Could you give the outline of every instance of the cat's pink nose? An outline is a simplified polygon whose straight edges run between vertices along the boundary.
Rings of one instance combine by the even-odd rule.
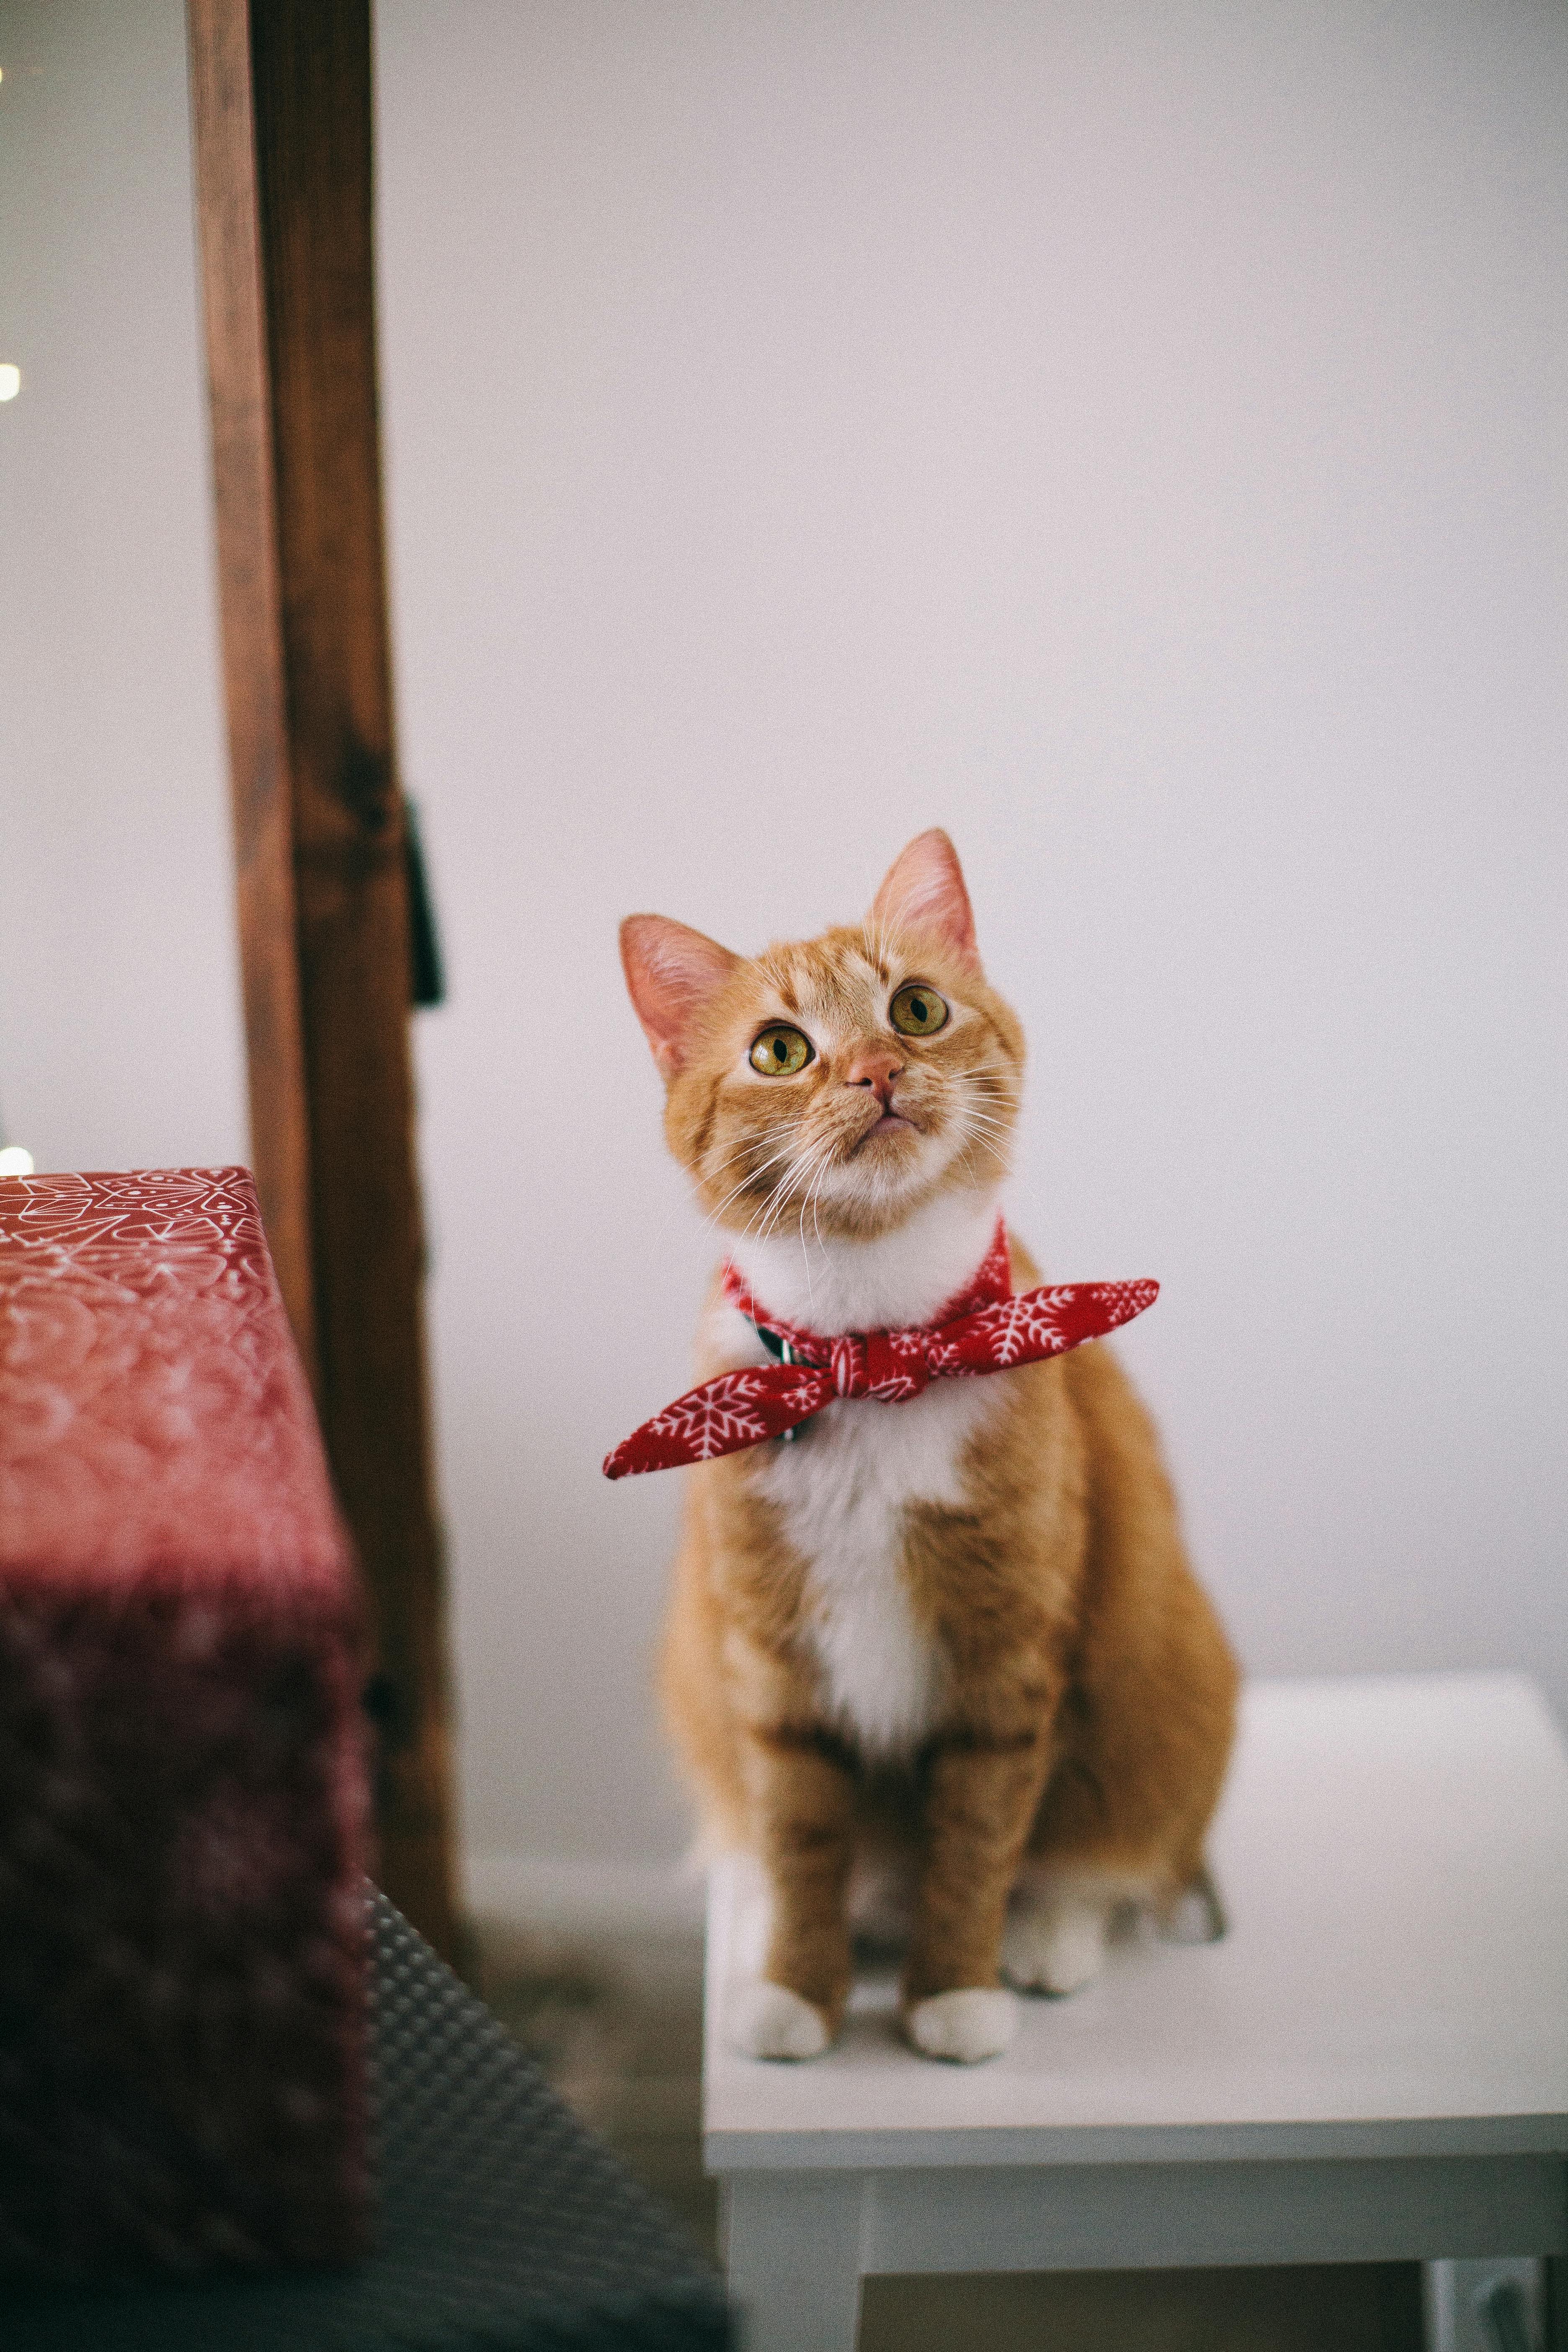
[[[902,1074],[903,1064],[885,1048],[880,1048],[863,1054],[854,1060],[846,1074],[846,1084],[873,1088],[885,1108],[889,1104],[894,1082]]]

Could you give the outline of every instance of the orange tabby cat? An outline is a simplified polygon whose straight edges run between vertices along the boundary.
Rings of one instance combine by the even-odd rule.
[[[772,1927],[763,1973],[731,1999],[729,2036],[757,2057],[807,2058],[838,2030],[850,1981],[852,1884],[901,1867],[913,1889],[901,2011],[910,2040],[931,2056],[973,2062],[1005,2047],[1016,2021],[1012,1986],[1068,1993],[1097,1973],[1110,1913],[1130,1900],[1168,1909],[1196,1878],[1232,1737],[1237,1672],[1219,1623],[1187,1565],[1152,1426],[1113,1357],[1098,1342],[1052,1360],[932,1385],[906,1402],[835,1400],[799,1434],[691,1468],[663,1663],[668,1716],[698,1791],[710,1843],[757,1856],[772,1891]],[[666,1134],[755,1301],[824,1335],[924,1323],[963,1287],[991,1244],[1022,1084],[1020,1024],[984,978],[964,880],[948,836],[932,830],[911,843],[889,872],[865,923],[745,960],[673,920],[637,915],[621,930],[628,990],[668,1087]],[[752,1324],[716,1285],[700,1329],[700,1376],[769,1360]],[[1041,1278],[1015,1240],[1014,1288]]]

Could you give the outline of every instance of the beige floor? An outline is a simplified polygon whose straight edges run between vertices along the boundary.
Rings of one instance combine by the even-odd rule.
[[[700,1934],[598,1935],[589,1939],[523,1932],[501,1922],[481,1920],[478,1927],[478,1988],[494,2012],[543,2067],[559,2092],[679,2217],[710,2254],[717,2254],[717,2196],[700,2161],[701,1946]]]
[[[1419,2276],[1414,2264],[1169,2273],[1143,2273],[944,2279],[879,2279],[867,2282],[860,2352],[1420,2352]],[[700,2135],[701,1948],[697,1933],[578,1937],[528,1933],[499,1921],[480,1921],[476,1931],[476,1979],[493,2011],[544,2067],[558,2089],[713,2254],[717,2252],[717,2199],[701,2168]]]

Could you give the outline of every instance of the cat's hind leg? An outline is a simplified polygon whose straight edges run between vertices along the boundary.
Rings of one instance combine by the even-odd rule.
[[[1081,1990],[1101,1973],[1111,1906],[1080,1892],[1021,1905],[1010,1915],[1002,1941],[1001,1970],[1007,1981],[1018,1990],[1063,1997]]]
[[[1228,1930],[1224,1905],[1207,1861],[1200,1861],[1191,1877],[1158,1907],[1156,1915],[1160,1934],[1164,1941],[1179,1945],[1202,1945],[1220,1941]]]
[[[1113,1922],[1131,1906],[1142,1907],[1158,1900],[1158,1880],[1123,1872],[1052,1870],[1026,1863],[1016,1886],[1002,1939],[1001,1971],[1005,1979],[1019,1990],[1060,1997],[1080,1990],[1100,1974]]]

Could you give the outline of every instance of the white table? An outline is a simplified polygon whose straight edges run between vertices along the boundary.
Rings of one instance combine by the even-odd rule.
[[[1141,1938],[1112,1948],[1105,1977],[1068,2001],[1029,2000],[1010,2052],[973,2069],[917,2058],[896,2037],[892,1978],[858,1985],[840,2043],[800,2066],[746,2060],[723,2046],[717,2021],[744,1931],[745,1879],[716,1870],[710,1891],[704,2114],[706,2163],[723,2183],[731,2289],[750,2314],[749,2352],[850,2352],[864,2274],[1456,2258],[1568,2252],[1568,1760],[1534,1686],[1514,1675],[1454,1675],[1254,1685],[1210,1852],[1231,1925],[1223,1942],[1187,1948]],[[1563,2268],[1558,2264],[1554,2345],[1568,2352]]]

